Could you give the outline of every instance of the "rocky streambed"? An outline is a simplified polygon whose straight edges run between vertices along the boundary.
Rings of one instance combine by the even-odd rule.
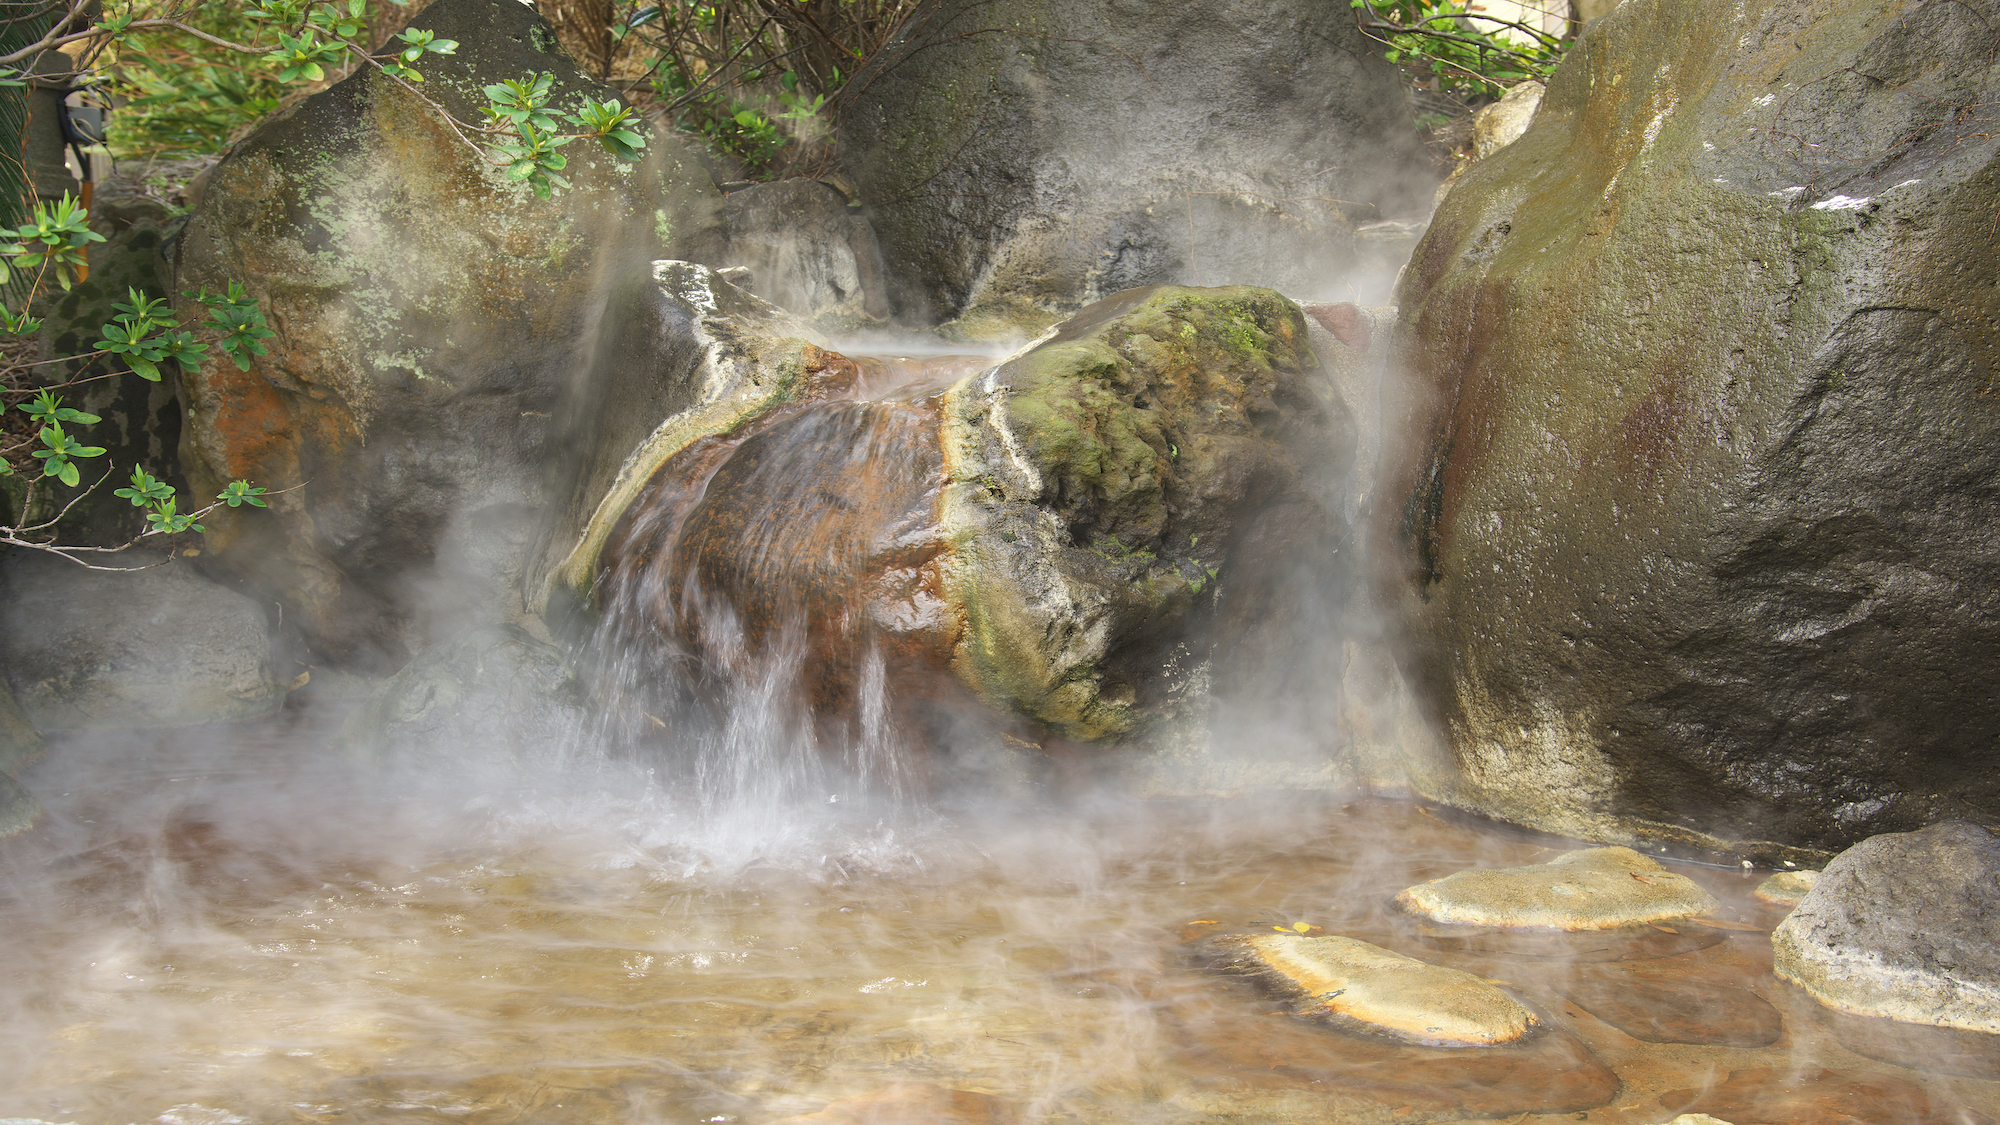
[[[774,1122],[1320,1122],[1577,1121],[1652,1125],[1692,1111],[1730,1122],[1984,1122],[2000,1116],[2000,1050],[1991,1036],[1836,1013],[1774,975],[1770,932],[1787,913],[1754,895],[1768,872],[1630,855],[1574,859],[1576,844],[1453,819],[1438,806],[1332,795],[866,807],[851,792],[766,810],[704,811],[631,765],[571,757],[561,784],[494,751],[441,766],[360,767],[321,750],[329,730],[295,721],[114,742],[59,735],[57,752],[23,774],[50,809],[42,831],[1,841],[0,1115],[58,1122]],[[1534,1019],[1515,1043],[1432,1046],[1298,1013],[1298,998],[1215,964],[1217,945],[1254,938],[1300,950],[1337,937],[1478,985]],[[1579,932],[1441,924],[1395,906],[1397,894],[1475,869],[1539,871],[1544,888],[1573,883],[1584,865],[1670,892],[1684,879],[1712,901],[1701,914]]]

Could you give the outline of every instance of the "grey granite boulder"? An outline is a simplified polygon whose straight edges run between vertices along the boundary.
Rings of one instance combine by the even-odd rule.
[[[172,726],[246,719],[270,714],[282,703],[289,680],[275,664],[270,627],[263,607],[250,598],[205,579],[181,560],[123,573],[94,572],[59,558],[15,550],[0,561],[0,667],[26,719],[44,731]],[[140,564],[146,557],[118,556]]]
[[[888,314],[881,257],[870,225],[836,189],[812,179],[793,179],[741,187],[725,196],[724,209],[728,222],[730,263],[751,271],[745,289],[794,314],[820,320],[835,328],[865,328]]]
[[[1400,76],[1359,29],[1347,6],[1307,1],[1071,4],[1045,0],[934,0],[907,19],[897,37],[856,74],[841,96],[841,149],[883,249],[897,318],[926,323],[952,321],[967,338],[1028,336],[1103,297],[1128,288],[1161,284],[1267,286],[1304,299],[1353,299],[1346,286],[1361,258],[1355,226],[1424,209],[1435,181],[1421,160]]]
[[[43,737],[21,712],[4,680],[0,677],[0,837],[31,827],[38,818],[41,810],[39,803],[13,776],[21,767],[41,754],[46,746]]]
[[[1772,936],[1775,972],[1828,1006],[1849,1013],[2000,1034],[2000,916],[2000,834],[1966,822],[1946,822],[1919,831],[1874,836],[1838,855]]]

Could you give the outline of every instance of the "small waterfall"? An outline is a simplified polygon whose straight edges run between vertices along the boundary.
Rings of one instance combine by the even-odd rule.
[[[935,563],[943,549],[936,511],[944,477],[937,435],[939,390],[986,360],[955,355],[924,360],[846,360],[787,404],[733,433],[699,441],[665,462],[610,536],[597,588],[602,623],[590,646],[608,744],[649,754],[706,817],[747,818],[774,832],[801,803],[900,802],[923,788],[924,756],[916,751],[936,724],[927,712],[957,695],[945,667],[953,630],[935,593]]]

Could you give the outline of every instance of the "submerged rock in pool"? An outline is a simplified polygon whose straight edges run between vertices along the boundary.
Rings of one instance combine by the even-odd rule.
[[[1595,930],[1708,914],[1719,908],[1716,900],[1695,883],[1626,847],[1609,847],[1571,852],[1545,864],[1516,868],[1465,871],[1405,889],[1394,898],[1397,906],[1440,923],[1515,928]]]
[[[1775,1043],[1782,1035],[1782,1019],[1776,1008],[1753,992],[1712,981],[1697,982],[1649,979],[1620,974],[1616,976],[1589,975],[1555,986],[1565,998],[1635,1039],[1651,1043],[1681,1043],[1714,1046],[1761,1047]]]
[[[1966,1106],[1944,1091],[1934,1091],[1892,1074],[1832,1070],[1796,1064],[1776,1067],[1749,1067],[1730,1071],[1726,1079],[1698,1087],[1661,1093],[1657,1100],[1670,1111],[1693,1117],[1739,1122],[1832,1122],[1889,1125],[1893,1123],[1950,1123],[1954,1125],[1990,1125],[1993,1119]]]
[[[1914,832],[1875,836],[1836,856],[1794,911],[1773,931],[1774,970],[1778,976],[1799,986],[1827,1006],[1848,1013],[2000,1034],[2000,952],[1991,939],[2000,914],[2000,836],[1973,823],[1949,822]]]
[[[1471,974],[1415,960],[1368,943],[1346,937],[1262,934],[1220,937],[1213,942],[1224,968],[1247,975],[1295,1000],[1295,1014],[1380,1033],[1423,1045],[1458,1047],[1490,1046],[1518,1041],[1540,1022],[1529,1010],[1495,986]]]
[[[919,1083],[894,1085],[834,1101],[819,1112],[782,1119],[773,1125],[1010,1125],[1019,1118],[1012,1104],[987,1094]]]
[[[1771,905],[1794,908],[1815,885],[1819,872],[1810,870],[1779,872],[1762,881],[1752,892],[1757,899]]]

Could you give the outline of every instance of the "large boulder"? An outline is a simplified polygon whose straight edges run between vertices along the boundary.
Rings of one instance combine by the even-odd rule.
[[[217,512],[209,521],[212,560],[260,594],[281,602],[318,656],[361,668],[392,668],[429,642],[480,620],[519,614],[518,580],[543,516],[545,472],[572,452],[554,428],[595,332],[606,280],[659,257],[716,257],[723,245],[718,190],[669,135],[655,129],[640,163],[620,162],[584,141],[567,147],[569,189],[539,201],[402,87],[365,68],[260,127],[215,168],[177,248],[176,290],[220,289],[237,280],[261,300],[277,336],[246,372],[218,353],[184,379],[183,465],[195,490],[210,494],[235,477],[297,491],[275,499],[270,510]],[[484,84],[541,72],[555,76],[554,105],[615,95],[579,72],[532,9],[513,0],[439,0],[413,22],[459,44],[455,56],[426,58],[426,93],[463,121],[480,121]],[[200,311],[180,297],[184,317]]]
[[[611,285],[601,332],[591,351],[592,365],[581,389],[568,399],[557,421],[558,440],[567,453],[549,479],[554,508],[526,581],[530,611],[565,624],[596,607],[598,570],[606,540],[662,465],[692,445],[735,430],[797,396],[831,355],[805,342],[803,326],[783,310],[724,280],[716,270],[689,261],[660,260],[626,274]]]
[[[1999,82],[1996,30],[1968,5],[1867,0],[1633,0],[1592,24],[1558,71],[1527,134],[1471,168],[1443,203],[1402,282],[1403,347],[1416,392],[1408,460],[1390,476],[1383,536],[1403,536],[1393,594],[1417,638],[1409,668],[1443,725],[1445,750],[1407,761],[1416,789],[1460,808],[1607,842],[1667,839],[1793,858],[1881,831],[1999,809],[2000,642],[2000,260],[1990,249],[2000,190],[2000,135],[1979,121]]]
[[[1978,825],[1950,821],[1915,832],[1873,836],[1836,857],[1772,935],[1775,972],[1832,1008],[1856,1014],[1990,1033],[2000,1032],[2000,951],[1991,938],[2000,919],[2000,836]]]
[[[1201,728],[1218,699],[1269,716],[1273,699],[1328,698],[1315,591],[1346,565],[1341,498],[1324,468],[1352,457],[1352,421],[1312,351],[1300,308],[1271,290],[1156,287],[1106,298],[997,366],[976,356],[900,362],[839,356],[793,341],[796,354],[777,367],[722,365],[700,383],[710,395],[666,421],[623,468],[552,584],[593,597],[636,649],[646,680],[681,683],[689,698],[725,699],[787,677],[833,741],[866,741],[870,706],[905,709],[883,720],[940,747],[967,742],[938,728],[977,710],[1032,744],[1143,742],[1174,726]]]
[[[274,712],[283,701],[290,679],[279,666],[265,610],[249,598],[204,579],[183,562],[154,558],[131,558],[156,565],[119,574],[90,570],[54,556],[16,550],[5,557],[0,574],[0,667],[26,719],[43,731],[177,726],[260,717]]]
[[[954,331],[971,338],[1029,335],[1106,295],[1144,285],[1240,283],[1273,287],[1303,298],[1341,298],[1364,251],[1356,247],[1355,225],[1424,208],[1434,181],[1424,169],[1400,78],[1342,5],[1283,0],[1277,3],[1065,4],[1050,0],[931,0],[905,21],[904,30],[855,75],[841,98],[841,148],[882,246],[896,316],[911,323],[957,322]]]

